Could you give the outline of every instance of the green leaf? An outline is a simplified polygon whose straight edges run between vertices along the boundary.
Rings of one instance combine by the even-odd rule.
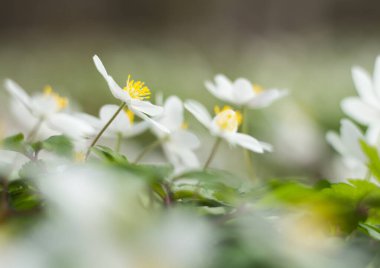
[[[377,148],[375,146],[371,146],[366,143],[365,141],[361,140],[360,139],[360,143],[362,150],[366,156],[367,158],[367,166],[372,174],[379,182],[380,180],[380,159]]]
[[[360,230],[369,236],[376,240],[380,240],[380,228],[374,226],[369,224],[363,223],[359,223],[358,229]]]
[[[127,157],[119,153],[112,150],[112,149],[105,146],[101,146],[100,145],[93,147],[91,150],[104,161],[113,164],[127,164],[129,163]]]
[[[9,198],[9,202],[12,209],[18,212],[24,212],[32,210],[37,209],[41,206],[42,202],[40,197],[37,193],[36,188],[27,180],[21,179],[10,182],[8,188]]]
[[[23,152],[24,150],[24,135],[21,133],[14,135],[6,138],[1,141],[0,144],[3,149],[8,150],[19,152]]]
[[[52,136],[45,140],[44,140],[40,146],[41,148],[59,155],[66,156],[71,156],[73,153],[73,145],[70,139],[67,137],[63,135],[60,135],[56,136]]]

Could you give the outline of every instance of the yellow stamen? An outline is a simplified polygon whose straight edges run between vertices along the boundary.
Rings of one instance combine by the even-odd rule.
[[[188,124],[185,122],[183,122],[181,126],[181,129],[188,129]]]
[[[265,89],[261,86],[257,84],[253,84],[252,87],[253,91],[258,94],[263,92],[264,90]]]
[[[130,96],[132,99],[145,100],[150,98],[151,93],[150,89],[147,86],[146,87],[144,82],[131,80],[131,77],[132,76],[128,75],[128,79],[126,83],[126,85],[123,89],[128,92]]]
[[[237,131],[238,128],[241,123],[243,118],[241,113],[238,111],[234,111],[231,107],[227,106],[224,106],[222,110],[219,106],[215,106],[214,110],[216,114],[216,123],[221,129],[229,132],[233,132]]]
[[[132,111],[128,109],[125,109],[123,110],[127,117],[128,117],[131,124],[131,126],[134,122],[134,116],[135,116],[133,112]]]
[[[53,98],[57,106],[57,110],[62,110],[68,106],[68,99],[65,97],[61,97],[58,93],[54,92],[51,86],[50,85],[46,85],[48,86],[45,86],[43,91],[45,96]]]
[[[84,163],[86,158],[85,153],[81,152],[76,152],[74,156],[75,160],[75,162],[80,163]]]

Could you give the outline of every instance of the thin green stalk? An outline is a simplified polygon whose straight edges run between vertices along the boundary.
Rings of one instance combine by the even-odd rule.
[[[29,141],[33,139],[34,137],[38,132],[44,120],[43,117],[40,117],[37,122],[33,127],[25,139],[27,141]]]
[[[206,170],[214,157],[219,146],[221,142],[221,138],[219,137],[218,137],[215,142],[211,150],[211,152],[209,156],[204,165],[203,170]]]
[[[253,179],[251,180],[255,180],[256,178],[255,169],[254,171],[252,155],[251,151],[247,149],[243,149],[243,152],[247,168],[249,176]],[[242,133],[247,134],[249,134],[249,121],[247,120],[248,116],[248,111],[247,107],[244,107],[243,110],[243,118]]]
[[[122,139],[123,138],[122,133],[118,132],[117,134],[115,146],[115,152],[119,153],[121,147]]]
[[[137,157],[135,161],[134,160],[134,164],[137,164],[145,155],[153,150],[162,143],[165,139],[165,138],[163,139],[158,139],[156,140],[152,143],[145,147]]]
[[[87,159],[91,151],[91,148],[94,147],[97,142],[102,135],[109,126],[114,120],[123,108],[124,108],[126,104],[127,103],[123,102],[122,103],[118,109],[115,113],[110,119],[104,126],[97,135],[94,139],[92,143],[90,145],[87,151],[85,159]]]

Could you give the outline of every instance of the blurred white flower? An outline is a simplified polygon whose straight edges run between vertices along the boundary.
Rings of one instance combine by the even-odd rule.
[[[150,98],[151,93],[149,89],[143,82],[131,80],[129,75],[125,88],[120,87],[114,80],[107,72],[104,66],[99,57],[96,54],[93,58],[96,68],[106,81],[113,96],[121,101],[126,104],[129,109],[134,113],[141,118],[150,122],[160,128],[164,131],[168,131],[164,127],[160,125],[149,117],[146,115],[153,116],[158,116],[163,112],[163,108],[159,106],[153,104],[146,100]]]
[[[200,147],[200,142],[196,135],[186,129],[186,125],[184,123],[184,109],[182,101],[176,96],[171,96],[164,102],[164,114],[154,119],[159,123],[167,128],[170,132],[169,134],[164,132],[156,127],[152,125],[152,131],[162,142],[162,147],[165,154],[170,163],[175,167],[175,174],[190,169],[198,168],[200,164],[194,150]]]
[[[288,94],[287,90],[274,89],[270,89],[264,90],[261,86],[253,84],[245,78],[239,78],[233,82],[223,75],[220,74],[215,76],[214,83],[210,81],[206,81],[205,85],[209,92],[218,98],[229,103],[240,106],[245,106],[251,108],[261,108],[266,107],[274,101],[287,95]]]
[[[368,143],[372,144],[376,132],[379,133],[378,129],[374,129],[368,132],[366,138],[362,133],[358,127],[348,119],[341,120],[340,135],[334,132],[329,131],[326,136],[328,143],[341,155],[344,165],[351,171],[346,175],[357,176],[363,178],[366,176],[367,169],[366,162],[366,157],[363,152],[360,145],[360,140],[366,141]]]
[[[132,137],[140,134],[146,130],[150,125],[145,121],[135,123],[134,118],[134,113],[127,109],[124,109],[123,112],[119,113],[116,117],[112,123],[103,134],[106,137],[112,138],[123,137]],[[88,114],[82,113],[77,114],[78,118],[80,118],[85,121],[98,131],[108,122],[111,117],[115,114],[119,107],[115,105],[110,104],[102,106],[99,112],[99,118]]]
[[[356,90],[359,96],[357,97],[349,97],[344,99],[341,103],[342,110],[349,116],[356,120],[358,122],[365,125],[380,124],[380,56],[378,56],[376,60],[373,76],[373,79],[362,67],[353,67],[352,71],[352,75]]]
[[[211,116],[203,105],[196,101],[192,100],[186,100],[185,105],[186,109],[200,122],[208,129],[213,136],[219,137],[225,140],[229,143],[233,145],[238,145],[254,152],[261,153],[272,150],[272,146],[266,143],[259,141],[253,137],[249,135],[237,132],[239,126],[242,120],[242,116],[239,112],[234,110],[227,106],[220,110],[219,107],[215,107],[216,116],[213,119]]]
[[[49,121],[55,121],[54,117],[66,109],[68,105],[68,99],[61,96],[54,92],[50,86],[45,86],[43,94],[37,94],[30,97],[15,81],[8,79],[5,82],[5,88],[13,98],[11,104],[11,108],[16,117],[29,131],[36,132],[32,134],[36,136],[40,131],[45,137],[54,134],[54,131],[49,130],[46,124]]]
[[[9,79],[5,80],[5,89],[10,93],[12,97],[16,99],[24,105],[35,117],[40,118],[46,118],[53,114],[61,111],[68,106],[68,99],[61,96],[54,92],[50,86],[45,86],[43,94],[38,94],[31,97],[15,82],[12,80]]]

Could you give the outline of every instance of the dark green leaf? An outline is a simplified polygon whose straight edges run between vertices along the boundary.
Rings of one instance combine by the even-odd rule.
[[[71,156],[73,152],[73,145],[70,139],[67,137],[63,135],[58,135],[60,136],[52,136],[47,139],[43,141],[41,147],[46,150],[63,156]]]

